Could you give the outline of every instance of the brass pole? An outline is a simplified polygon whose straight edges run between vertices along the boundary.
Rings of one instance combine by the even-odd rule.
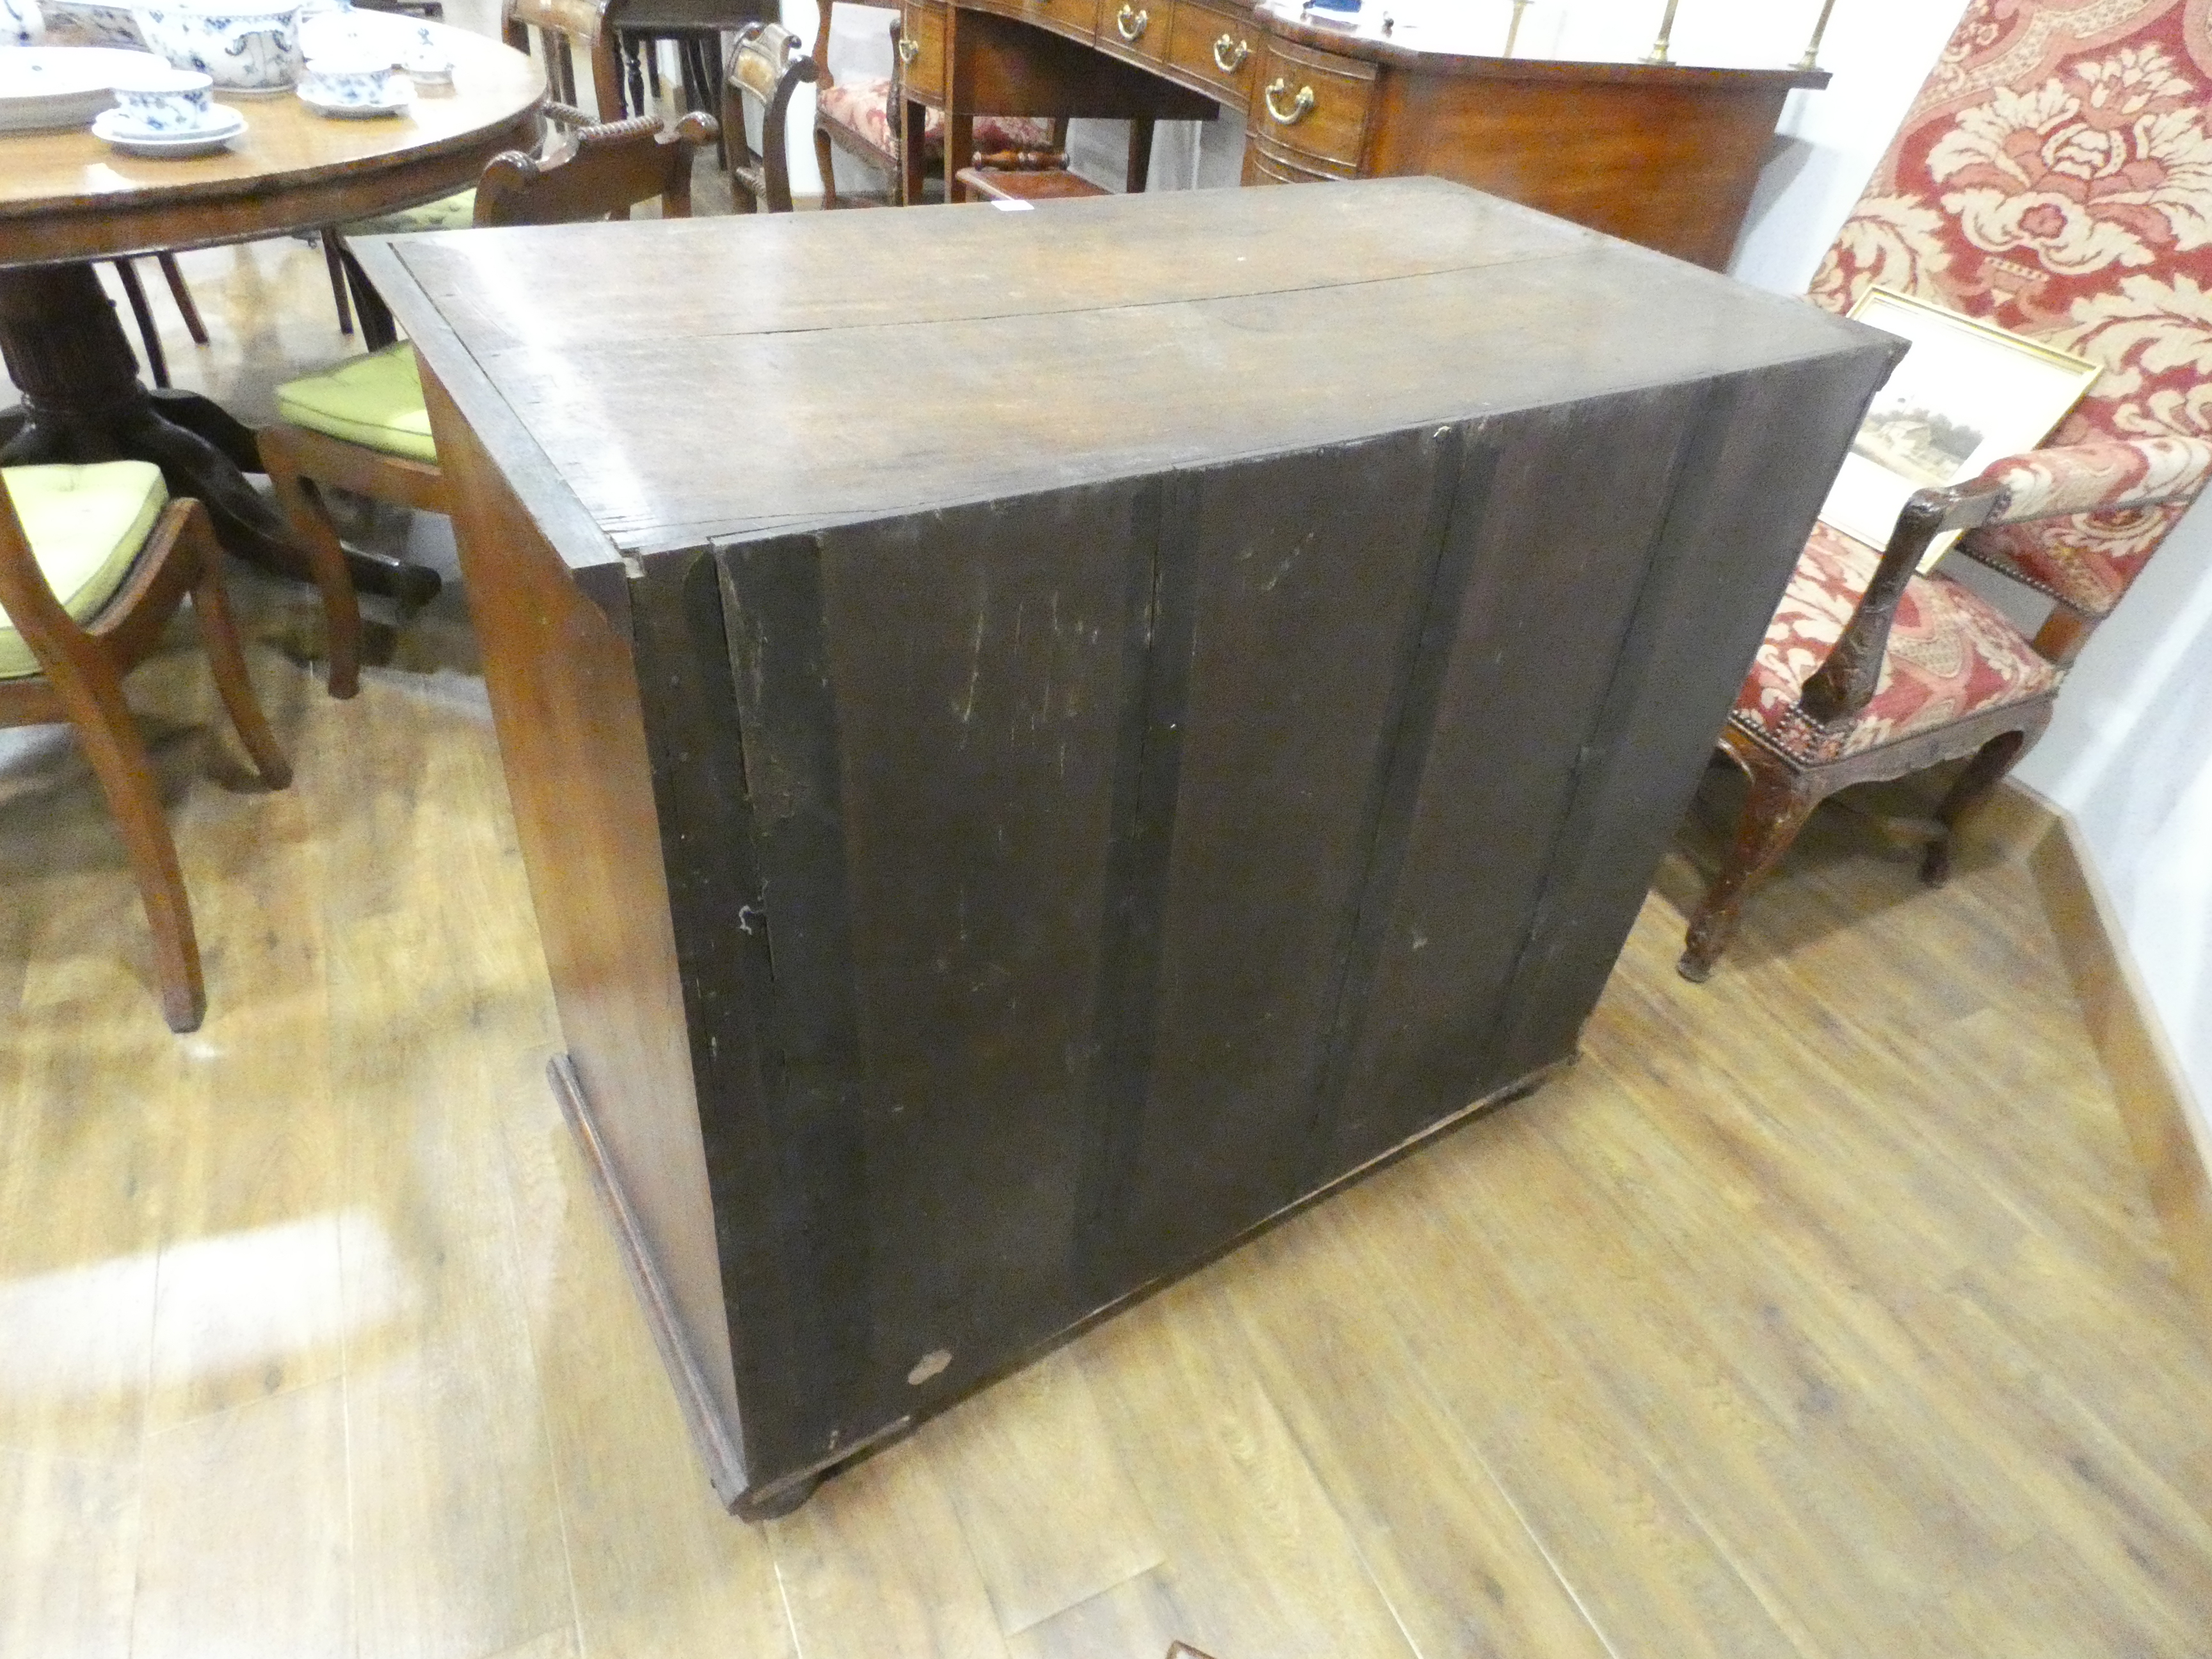
[[[1818,67],[1817,59],[1820,48],[1834,6],[1835,0],[1825,0],[1809,44],[1797,66],[1800,70],[1811,70]]]
[[[1518,34],[1524,14],[1534,0],[1513,0],[1513,14],[1504,46],[1504,56],[1509,59],[1514,56]]]
[[[1680,0],[1668,0],[1658,36],[1646,61],[1654,64],[1665,64],[1669,62],[1670,37]]]

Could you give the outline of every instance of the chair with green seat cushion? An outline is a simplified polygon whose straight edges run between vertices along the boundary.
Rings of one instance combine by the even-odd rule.
[[[325,586],[331,638],[331,693],[349,697],[357,688],[359,610],[344,574],[344,551],[317,491],[333,487],[419,510],[450,513],[451,504],[429,430],[423,395],[411,347],[398,344],[279,388],[280,420],[256,434],[263,464],[298,538],[313,550],[319,581],[334,569],[340,590]],[[483,175],[473,201],[474,223],[486,227],[558,222],[625,214],[634,204],[658,197],[664,217],[690,216],[690,175],[697,149],[713,143],[719,129],[712,118],[694,112],[667,132],[651,117],[578,130],[562,155],[547,161],[511,152],[495,158]]]
[[[433,201],[348,222],[341,229],[345,235],[402,234],[470,228],[473,222],[476,189],[472,186]]]
[[[332,369],[289,382],[276,388],[279,414],[290,423],[388,453],[434,464],[436,454],[412,345],[404,343],[347,362]]]
[[[82,624],[94,617],[118,592],[168,499],[159,468],[143,461],[121,461],[85,466],[44,465],[6,469],[7,490],[49,588],[70,618]],[[0,608],[0,680],[37,675],[41,669],[28,641]]]
[[[205,1011],[204,981],[188,900],[151,760],[123,696],[124,675],[160,646],[168,622],[187,593],[191,597],[218,690],[261,778],[272,789],[286,786],[291,772],[255,700],[222,584],[222,555],[204,509],[195,501],[167,501],[158,470],[148,463],[125,461],[82,466],[0,468],[0,726],[65,722],[71,726],[118,822],[150,927],[163,1015],[173,1030],[196,1030]]]

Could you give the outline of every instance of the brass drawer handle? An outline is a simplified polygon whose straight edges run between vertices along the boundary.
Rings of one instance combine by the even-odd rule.
[[[1124,41],[1133,43],[1143,35],[1149,22],[1148,10],[1136,10],[1131,5],[1124,3],[1121,8],[1116,18],[1117,31]]]
[[[1224,73],[1232,73],[1243,66],[1249,56],[1249,44],[1224,33],[1212,44],[1212,58],[1218,70]]]
[[[911,64],[920,56],[921,49],[918,41],[910,38],[902,37],[897,43],[897,52],[902,63]]]
[[[1264,89],[1263,96],[1268,114],[1279,125],[1288,126],[1297,124],[1310,112],[1316,101],[1316,96],[1310,86],[1301,86],[1287,112],[1279,106],[1278,99],[1287,88],[1287,78],[1279,76]]]

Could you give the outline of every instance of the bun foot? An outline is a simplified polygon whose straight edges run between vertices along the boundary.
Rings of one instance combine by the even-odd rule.
[[[739,1498],[732,1511],[740,1519],[755,1524],[787,1516],[795,1511],[815,1494],[824,1477],[817,1473],[765,1492],[758,1498]]]

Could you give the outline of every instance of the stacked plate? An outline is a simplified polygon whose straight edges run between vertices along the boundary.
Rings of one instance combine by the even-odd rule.
[[[125,154],[158,159],[180,159],[215,153],[222,149],[247,130],[247,123],[241,112],[223,105],[214,105],[209,120],[198,126],[181,131],[148,133],[129,124],[119,109],[109,109],[92,120],[93,134]]]
[[[163,61],[148,52],[108,48],[78,47],[0,48],[0,132],[82,129],[115,102],[112,88],[118,78]]]

